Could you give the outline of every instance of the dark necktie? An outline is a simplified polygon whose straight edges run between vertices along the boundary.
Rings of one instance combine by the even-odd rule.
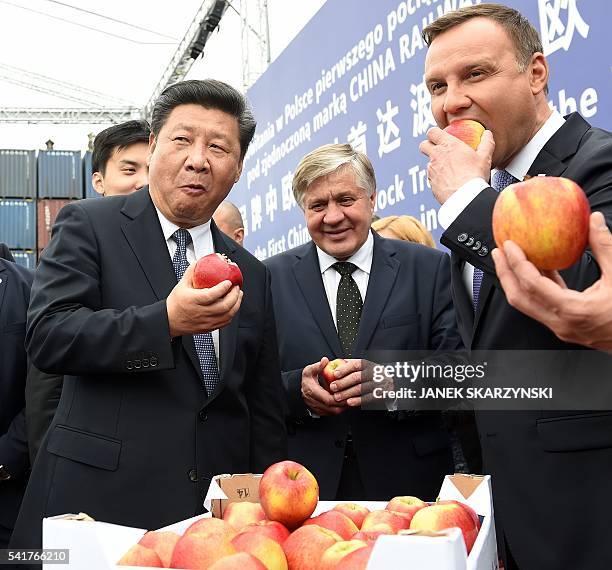
[[[358,268],[350,262],[337,262],[331,266],[342,276],[338,284],[336,304],[336,321],[339,338],[346,358],[351,358],[358,332],[360,319],[363,303],[359,289],[351,274]]]
[[[204,382],[208,395],[211,395],[219,380],[219,372],[211,332],[207,332],[193,335],[196,350],[203,376]],[[172,237],[178,246],[172,260],[177,278],[180,281],[188,266],[186,249],[192,240],[190,233],[186,230],[181,228],[174,232]]]
[[[498,192],[500,192],[508,186],[519,181],[512,175],[504,170],[498,170],[493,174],[492,187]],[[475,313],[478,305],[479,293],[483,277],[483,272],[481,269],[474,267],[473,284],[473,304]]]

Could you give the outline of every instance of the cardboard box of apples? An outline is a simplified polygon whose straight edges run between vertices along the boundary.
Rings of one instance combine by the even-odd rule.
[[[94,521],[71,520],[65,516],[43,520],[43,548],[69,548],[71,567],[91,570],[130,567],[200,569],[342,570],[412,568],[489,570],[497,567],[497,559],[489,477],[460,475],[446,476],[436,503],[426,503],[415,497],[396,497],[387,502],[363,501],[339,503],[318,500],[318,486],[315,478],[306,468],[294,462],[286,461],[271,466],[263,475],[221,475],[214,478],[205,501],[209,513],[154,531],[149,531]]]

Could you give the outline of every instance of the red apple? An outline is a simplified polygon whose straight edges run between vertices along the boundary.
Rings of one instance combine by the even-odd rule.
[[[239,534],[232,539],[232,544],[239,552],[247,552],[254,556],[263,563],[268,570],[287,570],[288,566],[285,554],[281,545],[272,539],[265,536],[266,535],[250,532],[247,532]]]
[[[259,493],[261,505],[268,519],[280,522],[291,530],[297,528],[310,516],[316,507],[318,500],[319,489],[317,481],[310,471],[298,463],[287,460],[271,465],[264,473],[259,484]]]
[[[455,527],[459,528],[462,532],[468,555],[471,550],[478,534],[478,526],[475,522],[471,513],[464,509],[461,503],[455,502],[437,503],[424,508],[415,513],[410,525],[410,529],[432,531],[438,531]]]
[[[254,556],[244,552],[239,553],[226,556],[212,564],[211,566],[203,566],[197,568],[207,568],[210,570],[266,570],[266,566]]]
[[[461,140],[475,150],[477,149],[485,129],[483,125],[476,121],[468,119],[461,119],[453,121],[443,130]]]
[[[320,561],[325,551],[331,546],[343,540],[338,534],[334,532],[316,525],[310,525],[299,528],[292,533],[283,545],[289,567],[292,570],[318,570]]]
[[[336,378],[334,375],[334,371],[342,364],[347,360],[339,358],[330,361],[324,368],[322,374],[324,378],[328,385],[332,383]]]
[[[164,567],[168,567],[170,563],[173,551],[177,541],[181,538],[179,535],[173,532],[166,531],[162,532],[158,531],[148,531],[141,539],[138,544],[153,550],[157,553]]]
[[[360,529],[364,519],[370,511],[366,507],[359,505],[355,503],[341,503],[334,506],[333,510],[338,511],[344,514],[350,518],[354,522],[356,526]]]
[[[388,534],[395,534],[399,531],[410,527],[410,522],[409,518],[401,514],[385,510],[371,511],[365,518],[361,527],[361,531],[379,531]]]
[[[350,539],[359,529],[349,517],[340,512],[334,510],[330,510],[319,515],[304,522],[303,526],[315,524],[333,531],[340,535],[345,541]]]
[[[478,529],[480,529],[480,519],[478,515],[474,509],[468,505],[464,503],[454,500],[438,500],[435,504],[456,504],[460,506],[469,513]]]
[[[574,264],[581,256],[587,244],[588,238],[590,207],[583,190],[574,182],[566,178],[542,176],[536,176],[526,181],[510,185],[501,192],[494,206],[492,220],[493,233],[497,246],[501,247],[506,240],[511,240],[521,247],[530,261],[541,270],[565,269]]]
[[[345,540],[334,544],[331,546],[324,552],[320,562],[319,569],[322,570],[334,570],[342,559],[350,553],[354,551],[368,546],[365,541],[357,540]]]
[[[214,253],[201,257],[196,263],[192,280],[193,287],[199,289],[206,288],[210,288],[225,280],[231,281],[232,285],[236,285],[241,288],[243,284],[243,277],[238,265],[222,254]]]
[[[260,504],[255,502],[244,501],[240,502],[230,502],[223,513],[223,520],[227,522],[237,530],[241,530],[245,526],[249,524],[256,523],[266,519],[265,514]]]
[[[163,568],[164,566],[158,554],[152,549],[143,546],[139,544],[136,544],[127,551],[117,563],[118,566],[158,567]]]
[[[412,496],[398,496],[391,499],[385,508],[386,510],[407,516],[411,520],[415,513],[422,508],[427,506],[427,503],[416,497]]]
[[[276,521],[263,520],[256,523],[247,525],[242,529],[241,533],[247,532],[261,534],[270,538],[282,545],[283,543],[290,534],[289,530],[282,524]]]
[[[193,523],[185,530],[184,535],[192,533],[197,533],[201,535],[211,535],[225,537],[229,540],[238,532],[227,522],[221,519],[206,517],[208,518],[202,518]]]
[[[191,569],[209,568],[217,561],[225,557],[237,553],[236,548],[230,543],[230,538],[215,534],[201,534],[197,532],[192,532],[182,536],[177,542],[173,552],[170,568]]]
[[[352,551],[341,559],[336,567],[336,570],[366,570],[373,549],[373,545],[368,545],[368,546]]]

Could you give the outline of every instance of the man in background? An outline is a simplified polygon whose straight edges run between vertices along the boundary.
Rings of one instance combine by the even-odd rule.
[[[239,209],[232,203],[226,200],[222,203],[214,213],[213,218],[216,224],[221,231],[230,237],[240,245],[243,246],[244,234],[244,223]]]
[[[145,186],[148,182],[148,144],[150,133],[149,124],[143,120],[132,120],[103,129],[95,138],[92,159],[92,183],[95,190],[103,196],[121,195],[133,192]],[[58,405],[62,389],[63,375],[43,373],[31,364],[26,383],[26,419],[30,458],[33,464],[43,438],[52,420]]]

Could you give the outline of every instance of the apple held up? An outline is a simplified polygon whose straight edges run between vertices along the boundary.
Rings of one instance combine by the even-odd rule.
[[[497,199],[493,210],[492,225],[495,242],[500,249],[505,241],[511,240],[522,248],[528,260],[541,270],[558,270],[570,267],[580,258],[587,244],[590,212],[590,206],[582,189],[574,182],[565,178],[557,177],[537,176],[525,181],[513,184],[504,189]]]
[[[337,378],[334,375],[334,371],[341,365],[348,361],[345,359],[339,358],[330,361],[324,368],[322,373],[323,377],[328,386]]]
[[[222,281],[229,280],[232,284],[241,288],[243,284],[243,278],[242,273],[238,265],[222,254],[218,253],[214,253],[202,257],[197,260],[193,274],[192,283],[194,288],[200,289],[213,287]]]
[[[476,121],[469,119],[458,119],[449,124],[444,130],[446,132],[461,140],[475,150],[477,149],[485,129],[483,125]]]
[[[314,511],[318,502],[319,487],[315,477],[308,469],[296,462],[288,460],[276,463],[267,468],[262,476],[259,485],[259,495],[261,505],[268,519],[279,522],[289,529],[292,530],[300,526]]]

